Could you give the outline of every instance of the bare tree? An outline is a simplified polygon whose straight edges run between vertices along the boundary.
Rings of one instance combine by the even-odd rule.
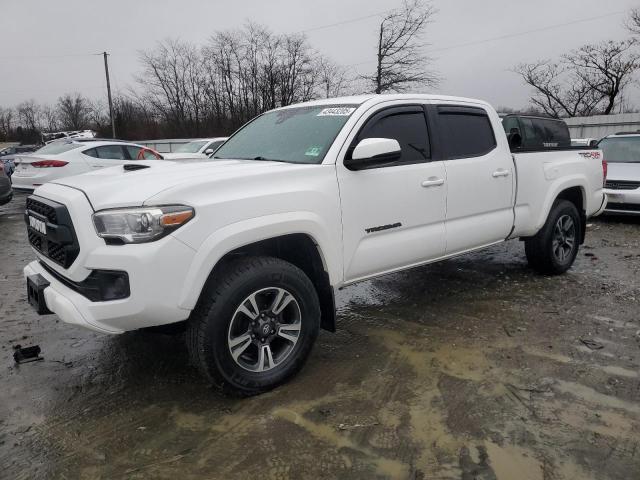
[[[0,138],[3,140],[7,140],[11,137],[13,129],[13,119],[14,113],[13,109],[9,108],[0,107]]]
[[[375,74],[362,77],[373,84],[374,90],[377,94],[389,91],[403,92],[416,85],[435,87],[439,82],[439,77],[430,67],[431,59],[425,56],[422,51],[424,46],[421,39],[425,29],[437,11],[432,5],[422,0],[404,0],[403,6],[384,17],[379,27],[377,47],[377,64]]]
[[[601,109],[603,114],[612,114],[624,89],[632,80],[633,75],[640,66],[640,55],[630,50],[634,47],[634,41],[608,41],[593,45],[586,45],[564,56],[565,61],[572,67],[577,77],[594,92],[595,96],[600,96],[602,103]]]
[[[159,43],[155,49],[140,54],[140,60],[143,66],[143,72],[135,80],[144,88],[143,95],[144,101],[167,121],[178,134],[186,134],[191,131],[195,135],[199,134],[206,99],[204,83],[205,79],[201,56],[197,47],[190,43],[172,39],[168,39]]]
[[[16,108],[18,119],[22,127],[34,132],[41,131],[41,126],[40,122],[41,118],[41,108],[33,99],[28,101],[25,101],[19,104]]]
[[[629,16],[626,22],[626,26],[629,31],[633,35],[640,36],[640,8],[635,8],[630,11]]]
[[[634,74],[640,67],[640,56],[632,50],[634,41],[606,41],[592,45],[587,45],[562,56],[559,62],[543,60],[532,63],[524,63],[515,67],[514,71],[520,75],[527,84],[534,88],[534,92],[530,100],[532,104],[551,116],[583,116],[597,114],[611,114],[620,103],[624,90],[632,80]]]
[[[73,130],[78,130],[87,128],[90,122],[89,115],[91,109],[89,101],[78,93],[72,94],[66,94],[58,99],[57,107],[58,111],[58,117],[62,128]]]
[[[59,125],[58,120],[58,111],[54,106],[50,105],[43,105],[41,108],[41,114],[43,125],[43,129],[48,132],[54,132],[58,129]]]
[[[326,98],[335,97],[342,95],[344,91],[347,80],[347,75],[346,71],[342,66],[338,65],[331,60],[324,56],[319,56],[316,60],[313,68],[319,75],[318,81],[319,83],[320,95]]]

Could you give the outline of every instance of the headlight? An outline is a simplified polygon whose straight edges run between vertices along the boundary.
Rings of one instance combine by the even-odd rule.
[[[154,241],[167,235],[189,221],[195,214],[193,208],[180,205],[170,206],[146,207],[106,210],[98,212],[93,215],[93,221],[96,231],[99,236],[108,240],[114,240],[120,243],[142,243]]]

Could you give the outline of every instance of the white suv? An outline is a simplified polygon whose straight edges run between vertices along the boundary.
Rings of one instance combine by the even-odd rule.
[[[609,136],[600,141],[599,146],[603,151],[604,158],[607,162],[608,168],[606,186],[606,192],[608,196],[608,203],[605,212],[614,213],[635,214],[640,215],[640,133],[622,133]]]

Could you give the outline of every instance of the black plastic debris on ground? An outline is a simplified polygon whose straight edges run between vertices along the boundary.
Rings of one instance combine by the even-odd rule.
[[[32,362],[42,360],[44,359],[41,355],[40,357],[41,349],[38,345],[26,347],[22,347],[21,345],[14,345],[14,353],[13,355],[15,362],[19,364]]]
[[[580,338],[580,341],[591,350],[599,350],[604,348],[604,345],[601,344],[593,340]]]

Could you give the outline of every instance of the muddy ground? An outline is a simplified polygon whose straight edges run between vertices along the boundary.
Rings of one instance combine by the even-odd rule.
[[[21,217],[24,195],[0,210],[0,477],[13,479],[212,478],[307,478],[516,479],[639,479],[640,475],[640,220],[618,218],[591,221],[587,239],[574,268],[565,276],[550,278],[537,275],[527,268],[521,243],[515,241],[480,253],[353,286],[338,293],[339,321],[337,334],[323,332],[306,367],[292,382],[266,395],[243,400],[225,397],[208,387],[187,362],[186,349],[177,337],[142,332],[108,337],[61,323],[53,316],[38,317],[27,305],[21,269],[31,258]],[[17,366],[12,361],[12,345],[41,345],[44,361]]]

